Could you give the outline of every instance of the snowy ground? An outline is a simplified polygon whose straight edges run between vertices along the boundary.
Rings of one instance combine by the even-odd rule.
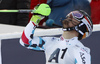
[[[14,38],[19,38],[21,36],[22,32],[23,31],[25,27],[17,26],[10,25],[0,24],[0,39]],[[36,29],[35,34],[35,36],[38,36],[49,35],[62,34],[62,32],[61,28],[56,28],[58,29]],[[100,24],[98,25],[94,25],[93,30],[94,31],[100,31]]]

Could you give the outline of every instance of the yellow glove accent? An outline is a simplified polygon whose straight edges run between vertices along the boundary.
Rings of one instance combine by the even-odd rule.
[[[38,25],[41,19],[42,18],[37,15],[33,15],[31,19],[31,21],[35,23],[37,25]]]
[[[49,16],[50,12],[51,14],[51,9],[48,4],[40,4],[37,8],[36,6],[36,10],[33,12],[36,13],[46,16]]]

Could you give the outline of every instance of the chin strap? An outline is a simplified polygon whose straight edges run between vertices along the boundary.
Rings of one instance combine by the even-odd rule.
[[[80,24],[74,27],[63,28],[62,30],[65,31],[70,31],[75,30],[82,35],[84,35],[84,34],[81,30],[83,29],[80,29],[80,27],[86,25],[84,23],[80,23]]]

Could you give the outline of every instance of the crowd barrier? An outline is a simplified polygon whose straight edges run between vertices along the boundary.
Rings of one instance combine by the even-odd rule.
[[[0,24],[0,52],[1,50],[0,55],[0,64],[45,64],[45,56],[43,52],[38,52],[30,50],[27,49],[23,47],[19,44],[19,40],[21,36],[22,32],[23,31],[25,27],[18,26],[8,25]],[[80,41],[84,43],[83,44],[91,49],[91,58],[92,64],[100,64],[99,59],[100,55],[99,57],[100,51],[99,52],[100,46],[100,42],[99,44],[100,40],[100,25],[94,25],[94,27],[93,32],[91,36],[85,39],[84,39]],[[61,28],[51,29],[41,29],[37,28],[34,35],[37,36],[60,36],[62,34],[62,30]]]

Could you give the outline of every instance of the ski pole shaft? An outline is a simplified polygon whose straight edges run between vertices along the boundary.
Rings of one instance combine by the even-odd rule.
[[[17,13],[25,13],[34,12],[36,10],[33,10],[24,9],[20,10],[0,10],[0,14],[1,12],[8,13],[14,13],[12,12]]]

